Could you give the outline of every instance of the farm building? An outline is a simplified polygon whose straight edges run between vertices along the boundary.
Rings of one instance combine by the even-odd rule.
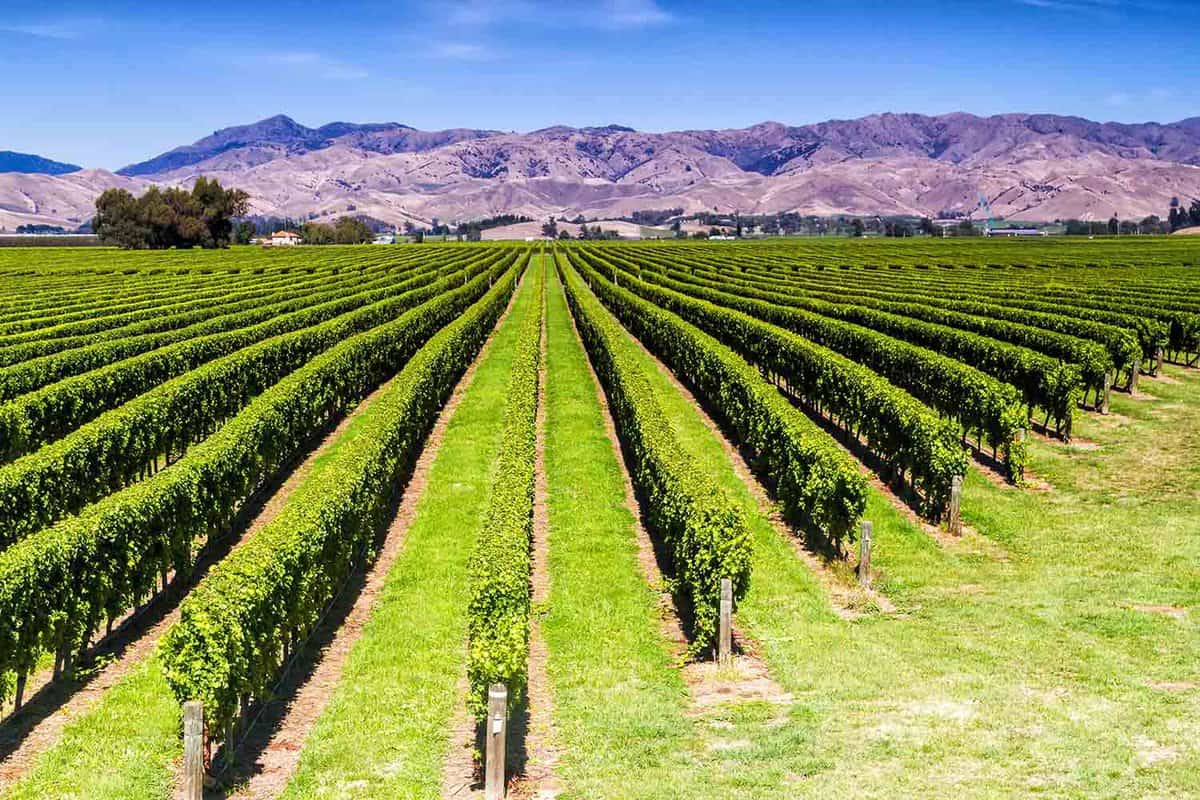
[[[1047,236],[1046,232],[1038,229],[1026,228],[1009,228],[1005,229],[985,229],[984,234],[989,237],[1015,237],[1038,236]]]
[[[289,231],[280,231],[272,234],[269,240],[265,243],[269,246],[294,246],[302,244],[302,238],[299,234]]]

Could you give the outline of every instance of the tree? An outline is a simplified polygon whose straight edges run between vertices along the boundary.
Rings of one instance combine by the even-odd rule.
[[[1192,226],[1200,226],[1200,198],[1192,202],[1189,209],[1189,224]]]
[[[114,245],[123,249],[144,249],[149,247],[149,229],[141,218],[138,201],[126,190],[113,188],[103,192],[95,202],[96,214],[93,220],[93,227],[104,244]]]
[[[138,199],[124,189],[106,190],[96,201],[96,216],[93,221],[93,227],[101,242],[126,249],[205,248],[223,248],[229,246],[233,228],[232,218],[247,213],[249,195],[238,189],[223,189],[217,181],[210,181],[202,176],[197,179],[190,192],[184,189],[151,187]]]
[[[862,220],[858,218],[854,218],[851,222],[852,234],[856,238],[864,236],[865,230],[865,226]]]
[[[561,240],[567,240],[571,238],[569,230],[563,229],[559,231],[558,238]]]
[[[311,222],[306,222],[301,227],[301,235],[305,243],[311,245],[322,245],[333,244],[335,240],[335,236],[333,227],[326,224]]]
[[[557,223],[553,217],[549,217],[547,222],[542,225],[541,231],[543,236],[547,238],[557,238],[558,232]]]
[[[1108,233],[1111,235],[1118,235],[1120,232],[1120,223],[1117,215],[1115,213],[1108,222]]]
[[[343,216],[335,222],[333,233],[334,242],[338,244],[360,244],[372,241],[374,235],[370,227],[365,224],[362,220],[354,217]]]
[[[937,235],[937,230],[932,219],[926,217],[921,219],[920,228],[921,233],[931,236]]]
[[[1182,207],[1178,197],[1173,197],[1170,202],[1170,209],[1168,219],[1168,225],[1171,233],[1183,227],[1187,227],[1190,221],[1190,216]]]
[[[234,234],[234,240],[237,244],[246,245],[250,243],[255,234],[255,225],[246,219],[237,224]]]
[[[232,219],[245,214],[248,207],[249,196],[243,191],[236,189],[223,190],[218,181],[199,176],[192,187],[192,199],[197,205],[203,222],[213,243],[209,246],[225,247],[229,245],[233,226]]]

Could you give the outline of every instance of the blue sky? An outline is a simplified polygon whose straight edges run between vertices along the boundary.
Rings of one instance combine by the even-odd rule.
[[[126,2],[21,3],[0,1],[0,147],[112,170],[223,128],[283,112],[313,127],[331,121],[396,121],[427,129],[463,126],[525,131],[558,123],[577,125],[619,123],[645,130],[746,126],[767,119],[799,124],[886,111],[1054,112],[1104,120],[1165,122],[1200,115],[1200,4],[1189,0],[992,0],[988,2],[723,3],[658,0],[403,2]]]

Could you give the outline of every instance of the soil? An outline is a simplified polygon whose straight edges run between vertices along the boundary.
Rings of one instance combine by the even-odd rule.
[[[1169,605],[1134,605],[1133,610],[1140,612],[1161,615],[1176,619],[1185,619],[1188,615],[1188,609]]]
[[[509,790],[511,797],[551,800],[561,794],[563,788],[555,773],[559,754],[554,726],[554,697],[547,670],[548,650],[542,634],[539,609],[543,608],[550,598],[549,547],[549,522],[547,502],[547,479],[545,466],[547,341],[545,316],[543,316],[536,430],[535,483],[533,511],[531,588],[534,607],[530,622],[530,645],[527,694],[528,710],[524,773],[516,777]]]

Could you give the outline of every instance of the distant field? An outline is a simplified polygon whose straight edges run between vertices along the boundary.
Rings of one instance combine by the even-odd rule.
[[[57,247],[0,250],[0,798],[172,798],[183,779],[182,702],[203,701],[213,796],[251,798],[482,797],[476,745],[490,684],[509,688],[509,790],[519,798],[1200,797],[1200,247],[1186,236],[1021,241],[776,239],[754,242],[543,242],[149,252]],[[718,665],[721,580],[732,581],[734,655]]]
[[[100,246],[99,236],[72,235],[59,236],[51,235],[34,235],[0,234],[0,247],[91,247]]]

